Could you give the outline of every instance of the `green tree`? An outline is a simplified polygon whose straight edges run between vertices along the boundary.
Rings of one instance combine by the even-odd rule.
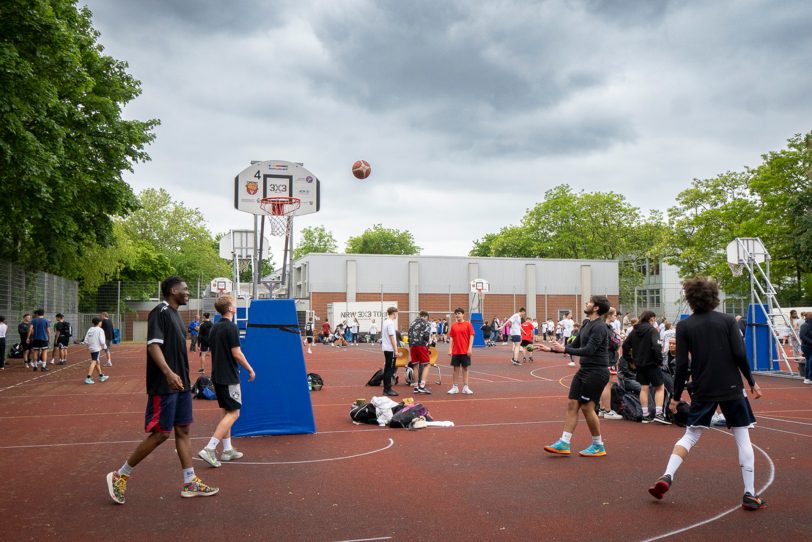
[[[87,8],[78,9],[74,0],[9,0],[0,3],[0,120],[0,181],[4,196],[0,201],[0,257],[14,260],[33,269],[45,270],[76,278],[82,278],[82,253],[96,245],[109,245],[113,240],[112,218],[125,215],[137,205],[132,191],[122,177],[122,171],[131,170],[134,162],[148,160],[144,148],[154,137],[152,130],[159,121],[124,120],[121,116],[122,108],[140,94],[140,83],[127,73],[127,64],[104,54]]]
[[[293,259],[297,259],[307,254],[316,253],[334,253],[337,249],[337,244],[331,232],[325,229],[323,225],[322,226],[306,227],[301,230],[299,240],[293,252]]]
[[[204,217],[198,209],[186,207],[182,202],[174,202],[165,189],[146,189],[137,196],[141,206],[123,221],[124,230],[131,241],[136,239],[138,244],[142,243],[152,252],[166,259],[173,272],[191,282],[201,278],[206,281],[216,276],[230,276],[230,267],[227,261],[219,257],[216,241],[206,227]]]
[[[346,254],[387,254],[408,255],[419,254],[421,248],[415,244],[413,236],[409,231],[385,228],[380,224],[376,224],[358,236],[349,238],[346,245]]]

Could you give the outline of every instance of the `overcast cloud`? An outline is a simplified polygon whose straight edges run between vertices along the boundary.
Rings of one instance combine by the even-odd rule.
[[[791,135],[812,130],[812,4],[806,1],[650,2],[609,0],[528,2],[412,1],[267,2],[259,1],[92,0],[88,3],[107,53],[130,63],[130,73],[142,82],[143,94],[126,109],[127,117],[161,119],[156,141],[147,149],[153,159],[126,177],[136,190],[162,186],[180,200],[203,211],[213,232],[252,227],[252,216],[233,210],[233,177],[254,159],[300,161],[322,181],[322,212],[297,219],[296,228],[321,224],[333,232],[342,250],[347,238],[376,223],[411,231],[425,254],[465,255],[479,236],[518,221],[551,187],[565,182],[579,190],[616,190],[641,209],[666,209],[691,180],[757,164],[761,153],[781,148]],[[365,181],[354,180],[349,168],[357,158],[370,161],[374,174]]]

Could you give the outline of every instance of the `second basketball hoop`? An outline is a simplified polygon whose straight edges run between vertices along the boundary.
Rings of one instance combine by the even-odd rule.
[[[260,203],[260,207],[265,214],[269,217],[271,235],[278,236],[286,236],[291,226],[293,214],[300,207],[300,199],[295,197],[279,196],[261,198]]]

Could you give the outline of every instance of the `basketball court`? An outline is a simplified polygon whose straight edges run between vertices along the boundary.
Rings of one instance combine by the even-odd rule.
[[[605,458],[554,457],[541,450],[560,435],[567,387],[573,371],[559,354],[537,354],[535,364],[510,367],[508,346],[475,349],[471,377],[472,396],[449,396],[450,370],[441,344],[440,362],[443,384],[436,384],[436,370],[431,373],[432,396],[417,396],[436,420],[453,420],[455,427],[414,431],[353,425],[348,415],[351,402],[381,392],[364,384],[382,362],[379,346],[365,345],[341,349],[317,344],[306,368],[323,376],[325,387],[311,394],[317,433],[234,439],[245,459],[216,469],[194,462],[201,479],[222,489],[214,498],[181,499],[181,470],[170,440],[138,466],[129,484],[125,506],[114,505],[107,494],[104,475],[121,464],[143,435],[145,346],[120,345],[107,383],[84,386],[86,349],[72,345],[68,365],[43,374],[24,370],[17,359],[0,376],[0,426],[5,437],[0,445],[5,487],[0,498],[3,539],[100,539],[112,536],[144,541],[158,536],[272,540],[576,540],[588,537],[606,540],[722,540],[753,538],[808,540],[812,535],[807,495],[812,476],[806,451],[812,437],[812,408],[809,404],[810,387],[791,379],[760,376],[765,397],[752,403],[759,421],[751,436],[756,447],[756,486],[770,505],[765,511],[747,512],[740,509],[741,483],[734,441],[727,431],[708,431],[684,465],[664,501],[654,501],[646,489],[660,475],[682,428],[617,421],[601,423],[608,454]],[[220,414],[214,401],[194,401],[193,449],[204,446]],[[574,450],[588,445],[588,431],[581,421],[573,439]],[[411,388],[399,385],[401,397],[412,397]],[[262,363],[257,366],[257,384],[263,379]]]

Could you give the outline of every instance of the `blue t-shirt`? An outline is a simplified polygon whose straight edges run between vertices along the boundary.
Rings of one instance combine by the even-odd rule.
[[[31,324],[33,327],[33,334],[32,339],[44,341],[48,340],[48,332],[50,325],[47,319],[43,317],[37,317],[31,320]]]

